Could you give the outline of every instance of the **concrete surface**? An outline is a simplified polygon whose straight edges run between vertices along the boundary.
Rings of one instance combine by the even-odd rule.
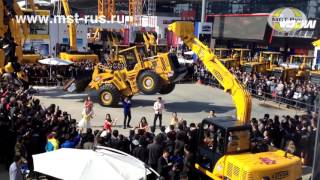
[[[167,126],[170,122],[170,119],[172,112],[178,112],[178,116],[188,121],[188,123],[193,122],[197,123],[207,116],[209,111],[213,108],[216,112],[217,116],[235,116],[235,109],[230,95],[218,89],[207,86],[195,84],[179,84],[171,94],[165,95],[138,95],[133,97],[132,102],[133,106],[132,111],[132,118],[131,125],[133,126],[137,125],[142,116],[146,116],[149,125],[153,123],[153,104],[158,96],[161,96],[165,102],[165,106],[166,110],[163,115],[163,124]],[[113,118],[117,119],[117,125],[123,125],[123,110],[120,104],[118,108],[103,107],[98,104],[96,91],[89,91],[80,94],[72,93],[68,93],[61,90],[54,89],[46,89],[40,88],[40,93],[35,96],[40,99],[43,106],[47,107],[53,103],[59,106],[62,110],[70,113],[73,117],[79,121],[81,119],[81,115],[84,99],[89,95],[91,96],[94,102],[94,109],[95,115],[92,121],[92,126],[102,126],[104,120],[105,114],[110,113]],[[270,103],[265,103],[256,99],[253,99],[252,117],[256,117],[258,118],[263,117],[265,113],[269,113],[272,118],[275,115],[292,115],[299,114],[298,110],[279,108],[276,104]]]

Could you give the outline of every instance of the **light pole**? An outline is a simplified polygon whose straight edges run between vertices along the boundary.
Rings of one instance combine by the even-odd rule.
[[[205,21],[205,17],[206,7],[206,0],[202,0],[201,16],[201,24]]]

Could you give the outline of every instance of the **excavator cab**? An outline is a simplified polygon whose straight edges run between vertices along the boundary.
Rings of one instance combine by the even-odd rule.
[[[230,154],[235,154],[239,153],[250,152],[251,145],[250,140],[250,134],[251,130],[249,125],[242,124],[231,117],[218,117],[220,118],[208,119],[204,119],[201,124],[200,128],[200,132],[198,138],[198,144],[196,154],[196,168],[202,172],[207,174],[213,172],[215,166],[218,161],[224,156]]]
[[[254,143],[252,143],[251,128],[250,124],[245,124],[231,117],[217,117],[213,118],[208,118],[203,120],[200,126],[196,152],[196,159],[195,168],[202,173],[211,179],[228,180],[240,180],[263,179],[269,177],[266,179],[277,179],[290,180],[297,179],[301,176],[300,159],[288,153],[286,153],[280,150],[268,150],[268,148],[262,148],[255,153],[252,153],[254,149]],[[260,139],[258,143],[263,143]]]

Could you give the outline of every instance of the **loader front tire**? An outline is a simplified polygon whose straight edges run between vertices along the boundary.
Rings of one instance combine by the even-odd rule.
[[[99,103],[101,106],[110,107],[110,106],[112,107],[117,106],[120,100],[121,96],[120,92],[119,91],[114,85],[110,84],[106,84],[102,86],[101,86],[98,93],[99,95]]]
[[[137,79],[137,85],[140,91],[145,94],[148,95],[150,95],[155,94],[159,92],[161,87],[161,79],[159,75],[153,71],[151,70],[146,70],[139,75]]]

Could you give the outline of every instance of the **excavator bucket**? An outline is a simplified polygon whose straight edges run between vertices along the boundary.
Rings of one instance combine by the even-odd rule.
[[[191,36],[189,35],[194,33],[194,24],[192,22],[182,21],[178,21],[173,23],[168,26],[168,30],[174,32],[177,36],[182,37]]]

